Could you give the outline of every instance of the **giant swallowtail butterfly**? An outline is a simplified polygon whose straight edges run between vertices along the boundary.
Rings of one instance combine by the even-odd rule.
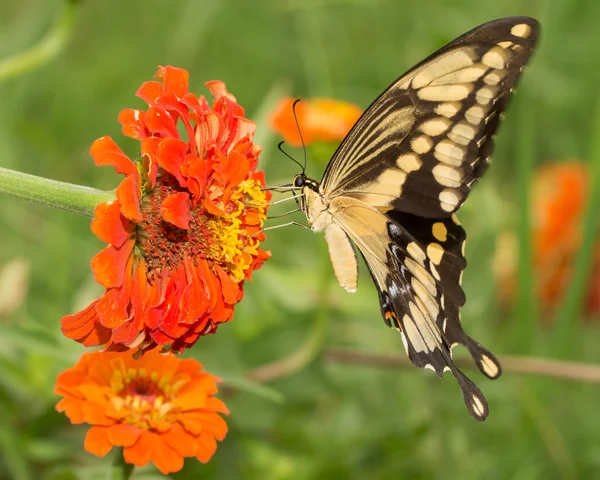
[[[525,17],[510,17],[489,22],[466,33],[442,48],[398,79],[372,103],[342,142],[329,163],[320,184],[301,173],[280,190],[301,189],[297,202],[315,231],[324,231],[335,273],[342,287],[349,291],[357,289],[358,267],[352,241],[364,258],[378,291],[382,314],[387,325],[399,331],[407,354],[416,366],[433,370],[439,376],[449,370],[457,380],[469,412],[477,420],[484,420],[488,414],[487,402],[478,388],[452,362],[452,348],[460,344],[467,348],[482,373],[493,380],[501,375],[501,366],[493,355],[464,332],[461,326],[459,309],[466,302],[460,281],[466,264],[464,254],[465,232],[454,214],[466,199],[474,183],[483,175],[490,163],[494,135],[510,94],[534,47],[539,30],[538,21]]]

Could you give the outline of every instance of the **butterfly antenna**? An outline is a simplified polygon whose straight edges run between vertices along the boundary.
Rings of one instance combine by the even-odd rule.
[[[302,167],[302,169],[303,173],[304,173],[306,169],[307,159],[307,155],[305,142],[300,128],[298,119],[296,111],[296,105],[302,100],[300,99],[296,99],[293,104],[292,108],[295,121],[300,139],[301,139],[302,146],[304,154],[304,167]]]
[[[286,152],[283,150],[282,146],[285,142],[286,141],[281,141],[280,143],[279,141],[278,148],[280,152],[281,152],[290,159],[301,167],[304,173],[304,168],[300,162],[299,162]]]

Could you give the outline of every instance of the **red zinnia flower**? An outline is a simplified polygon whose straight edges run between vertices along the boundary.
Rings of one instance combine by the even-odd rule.
[[[200,363],[192,359],[181,360],[174,355],[160,355],[157,351],[153,351],[134,361],[131,352],[97,352],[84,354],[74,367],[59,374],[54,392],[63,397],[56,406],[57,411],[64,412],[73,424],[87,423],[91,425],[86,437],[84,446],[87,451],[99,456],[104,456],[115,446],[124,448],[124,458],[126,462],[141,467],[152,461],[164,474],[180,470],[183,466],[184,457],[195,457],[202,462],[207,462],[216,451],[216,440],[222,441],[227,432],[227,425],[219,413],[230,413],[223,402],[213,396],[217,391],[217,378],[203,371]]]
[[[216,99],[211,107],[205,98],[188,93],[188,72],[174,67],[159,67],[156,81],[144,83],[136,94],[150,105],[147,111],[126,109],[119,116],[125,135],[141,140],[140,159],[131,161],[109,136],[100,138],[91,146],[91,154],[97,165],[110,165],[126,177],[116,190],[116,200],[101,204],[96,208],[91,230],[109,245],[91,260],[96,282],[107,288],[105,294],[82,311],[62,319],[63,334],[88,346],[104,345],[109,349],[137,348],[144,351],[159,345],[165,350],[181,351],[195,342],[201,334],[214,333],[219,323],[231,320],[234,306],[243,296],[243,283],[270,255],[258,247],[265,238],[261,231],[270,195],[260,189],[265,184],[264,173],[256,171],[260,148],[252,142],[255,124],[244,117],[244,111],[220,81],[207,82],[207,86]]]
[[[358,106],[346,102],[323,98],[317,98],[311,100],[301,101],[296,106],[296,112],[299,124],[306,144],[308,145],[317,141],[341,141],[346,135],[359,118],[362,112]],[[301,141],[294,118],[292,107],[295,99],[289,98],[284,98],[280,102],[271,116],[271,127],[283,137],[285,141],[294,146],[301,146]]]

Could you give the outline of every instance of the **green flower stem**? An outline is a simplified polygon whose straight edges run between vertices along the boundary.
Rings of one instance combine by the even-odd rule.
[[[14,171],[0,167],[0,191],[11,196],[43,204],[55,208],[66,210],[70,212],[90,217],[94,217],[94,208],[100,203],[115,199],[115,193],[100,190],[88,187],[66,183],[48,179]]]
[[[134,465],[126,463],[124,459],[123,449],[121,448],[116,451],[112,465],[111,465],[107,479],[112,480],[126,480],[130,479],[134,471],[135,467]]]

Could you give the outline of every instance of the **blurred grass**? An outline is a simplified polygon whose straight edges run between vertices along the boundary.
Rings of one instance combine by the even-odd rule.
[[[93,139],[110,134],[132,155],[138,147],[121,136],[116,114],[123,108],[143,106],[133,95],[138,86],[153,75],[158,64],[174,64],[190,70],[192,91],[203,94],[202,82],[215,78],[224,80],[251,117],[257,120],[269,183],[288,182],[297,169],[274,148],[278,140],[266,129],[265,114],[279,95],[330,96],[366,105],[395,78],[438,47],[477,24],[505,15],[526,14],[542,20],[541,44],[499,131],[493,165],[459,215],[469,235],[464,285],[468,301],[462,312],[466,331],[496,353],[541,354],[598,363],[600,324],[580,322],[580,289],[591,256],[586,242],[578,260],[578,275],[564,303],[556,330],[539,324],[532,296],[531,250],[522,250],[520,277],[523,287],[517,309],[509,314],[499,306],[490,262],[500,230],[517,229],[521,245],[528,245],[526,209],[531,171],[545,161],[579,158],[590,163],[596,179],[586,220],[588,239],[596,232],[600,191],[598,139],[600,126],[592,117],[600,73],[595,59],[600,58],[600,3],[591,0],[487,3],[472,0],[403,2],[354,0],[256,1],[233,0],[105,2],[81,1],[75,14],[72,32],[57,57],[0,84],[0,166],[103,189],[114,188],[119,180],[110,169],[96,169],[87,153]],[[479,426],[468,417],[454,381],[415,369],[394,371],[325,364],[315,354],[325,346],[351,346],[382,354],[402,352],[401,340],[381,322],[376,293],[363,267],[359,292],[350,296],[335,283],[322,238],[300,228],[270,231],[266,245],[274,256],[247,286],[233,322],[198,343],[190,353],[240,391],[228,396],[230,434],[207,466],[188,460],[183,471],[172,478],[259,478],[263,479],[374,478],[548,479],[600,477],[600,418],[596,415],[599,387],[544,378],[534,380],[509,374],[494,383],[474,375],[490,404],[490,418]],[[59,318],[85,305],[102,291],[92,280],[88,261],[103,245],[90,233],[87,219],[2,197],[0,205],[0,266],[19,256],[31,261],[31,282],[25,303],[0,323],[0,478],[82,479],[105,478],[110,459],[97,459],[83,452],[84,427],[73,426],[53,411],[55,375],[73,364],[83,350],[60,335]],[[66,5],[58,0],[0,1],[0,60],[30,49],[43,40]],[[301,347],[320,315],[327,320],[326,331],[301,370],[261,388],[241,380],[249,369],[290,356]],[[308,174],[319,179],[327,158],[309,158]],[[157,478],[151,467],[136,473],[135,478]]]

